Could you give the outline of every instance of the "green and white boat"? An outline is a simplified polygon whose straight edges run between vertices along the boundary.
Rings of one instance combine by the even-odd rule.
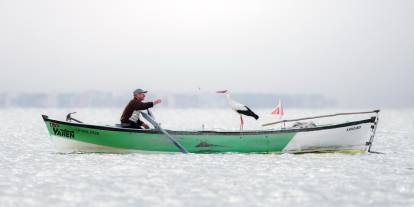
[[[294,127],[280,127],[282,129],[234,131],[210,131],[206,130],[194,131],[186,131],[164,130],[155,123],[155,129],[130,129],[113,126],[103,126],[73,122],[69,119],[62,121],[51,119],[47,115],[42,115],[48,131],[59,152],[127,153],[137,152],[144,153],[175,153],[179,152],[200,153],[297,153],[320,152],[342,152],[351,153],[370,152],[377,126],[379,109],[374,111],[364,112],[345,113],[274,122],[265,125],[293,123],[298,121],[332,116],[353,114],[370,113],[374,114],[370,118],[329,125],[301,125]]]

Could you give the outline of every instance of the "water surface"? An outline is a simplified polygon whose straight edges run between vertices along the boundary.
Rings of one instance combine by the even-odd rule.
[[[40,115],[47,114],[52,118],[62,119],[67,113],[75,109],[0,109],[0,183],[0,206],[179,206],[414,206],[414,135],[414,110],[385,110],[381,113],[379,126],[372,150],[385,154],[358,154],[354,155],[334,153],[293,155],[289,154],[278,155],[272,154],[131,154],[61,154],[56,152],[50,139]],[[227,110],[185,109],[155,109],[155,115],[165,129],[200,129],[203,124],[206,129],[239,129],[238,116]],[[77,113],[75,117],[89,123],[108,125],[117,122],[122,109],[76,109]],[[338,110],[297,109],[284,112],[292,118],[303,116],[342,112]],[[257,111],[262,117],[259,122],[246,118],[245,129],[261,129],[260,124],[273,119],[267,115],[271,109]],[[335,118],[327,122],[342,120]]]

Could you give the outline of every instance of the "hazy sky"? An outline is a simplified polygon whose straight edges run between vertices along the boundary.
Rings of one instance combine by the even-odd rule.
[[[47,92],[96,90],[111,91],[131,91],[137,87],[158,91],[183,92],[196,91],[198,87],[206,91],[229,89],[235,92],[255,92],[293,94],[316,93],[336,99],[340,104],[362,106],[414,106],[414,0],[408,0],[201,0],[34,0],[0,0],[0,92]]]

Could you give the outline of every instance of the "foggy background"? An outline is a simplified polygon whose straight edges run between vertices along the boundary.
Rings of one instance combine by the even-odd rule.
[[[328,103],[322,106],[357,107],[414,107],[413,83],[414,73],[414,1],[410,0],[237,0],[211,0],[207,1],[189,0],[73,0],[69,1],[49,0],[0,0],[0,98],[6,99],[21,93],[23,98],[28,94],[61,94],[86,93],[94,91],[130,98],[133,90],[139,87],[150,90],[153,95],[168,96],[175,94],[213,94],[217,90],[228,89],[248,101],[251,94],[266,94],[267,100],[275,93],[282,97],[313,96],[316,101],[319,97]]]

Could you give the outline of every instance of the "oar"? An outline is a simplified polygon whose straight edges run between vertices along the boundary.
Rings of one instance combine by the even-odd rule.
[[[148,110],[148,114],[144,112],[141,112],[142,116],[154,126],[155,128],[160,130],[169,140],[173,142],[173,143],[181,152],[185,154],[189,152],[172,136],[166,131],[155,121],[151,115],[153,114]]]
[[[269,123],[263,124],[262,123],[263,128],[264,126],[268,126],[276,124],[289,122],[305,120],[320,118],[330,117],[337,116],[347,115],[360,114],[377,113],[381,112],[379,111],[381,110],[373,110],[373,111],[355,112],[345,113],[341,113],[326,115],[310,117],[295,119],[287,120],[283,120]]]

